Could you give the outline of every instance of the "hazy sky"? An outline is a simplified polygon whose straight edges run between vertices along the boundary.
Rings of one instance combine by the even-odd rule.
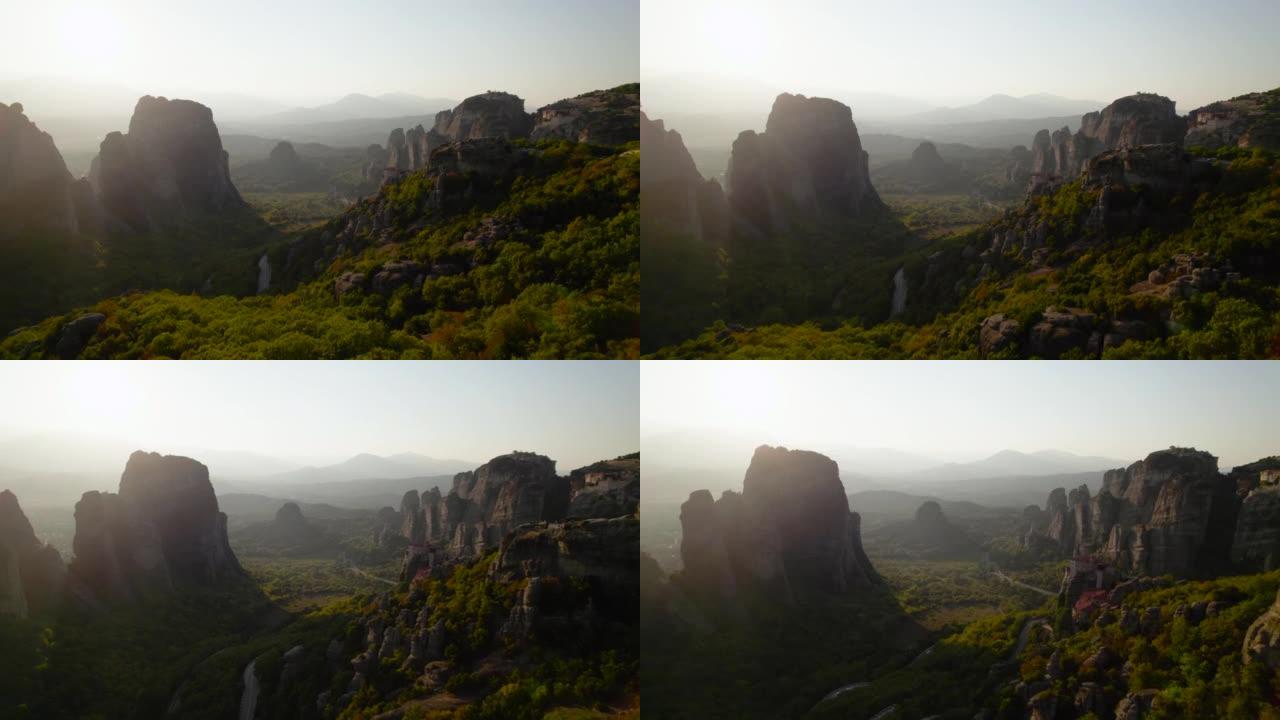
[[[0,438],[55,432],[114,438],[132,447],[162,452],[195,446],[316,462],[333,462],[364,452],[382,455],[407,452],[480,462],[513,450],[532,450],[556,459],[559,472],[638,450],[638,372],[635,363],[613,362],[125,362],[109,363],[5,363],[0,376]],[[57,469],[59,458],[50,458],[50,469]]]
[[[646,362],[641,364],[641,434],[646,437],[677,431],[754,437],[753,444],[784,444],[797,449],[836,446],[883,448],[974,459],[1006,449],[1028,452],[1049,449],[1134,460],[1171,445],[1190,445],[1219,456],[1222,469],[1280,453],[1274,417],[1280,405],[1280,363],[1260,362],[856,362]],[[650,454],[646,463],[679,467],[679,460]]]
[[[1275,0],[1164,0],[1079,0],[1069,3],[1028,2],[1024,0],[919,1],[777,0],[644,0],[641,7],[641,63],[643,80],[666,73],[710,73],[790,88],[793,92],[872,91],[926,99],[968,97],[975,99],[999,92],[1017,96],[1042,92],[1105,102],[1139,91],[1155,91],[1175,99],[1182,113],[1212,101],[1280,85],[1280,3]]]
[[[491,89],[515,92],[535,105],[638,79],[638,0],[468,0],[448,3],[383,0],[364,2],[348,0],[222,0],[215,2],[181,0],[0,0],[0,15],[5,21],[4,43],[0,43],[0,77],[54,76],[121,85],[154,94],[174,94],[178,91],[235,92],[298,103],[329,102],[353,91],[376,95],[395,91],[458,99]]]

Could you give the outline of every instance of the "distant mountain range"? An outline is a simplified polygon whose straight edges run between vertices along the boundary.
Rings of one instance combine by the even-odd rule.
[[[1003,450],[983,459],[965,463],[950,463],[908,474],[912,480],[956,481],[1015,476],[1036,476],[1098,471],[1127,466],[1127,461],[1098,456],[1083,456],[1056,450],[1045,450],[1029,453],[1012,450]]]
[[[956,107],[943,107],[899,118],[904,122],[927,124],[942,124],[1019,119],[1032,119],[1056,116],[1075,116],[1102,109],[1107,103],[1090,100],[1076,100],[1045,93],[1021,96],[1020,98],[997,93],[972,104]]]
[[[257,122],[265,124],[302,124],[376,118],[400,117],[413,115],[428,118],[437,112],[454,107],[458,101],[442,98],[428,98],[406,93],[391,93],[375,96],[354,93],[347,95],[332,103],[308,108],[299,108],[256,118]]]
[[[439,459],[415,453],[401,453],[385,457],[369,454],[360,454],[340,463],[317,467],[312,466],[256,478],[255,482],[277,485],[330,483],[357,480],[381,479],[390,480],[454,474],[477,467],[481,463],[452,459]]]

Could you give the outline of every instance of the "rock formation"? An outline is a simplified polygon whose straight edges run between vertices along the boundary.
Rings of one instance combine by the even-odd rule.
[[[1231,561],[1241,570],[1266,572],[1280,568],[1280,458],[1273,457],[1233,469],[1230,475],[1236,482],[1237,495],[1243,496],[1231,549]]]
[[[24,618],[33,613],[42,613],[54,607],[60,598],[65,578],[65,568],[57,550],[40,542],[12,491],[5,490],[0,493],[0,615],[9,614]]]
[[[1266,612],[1251,624],[1246,633],[1242,649],[1244,663],[1261,662],[1273,671],[1280,670],[1280,594],[1278,594],[1276,601]]]
[[[146,96],[137,103],[127,133],[111,132],[103,141],[91,168],[90,179],[105,210],[116,220],[134,231],[147,231],[185,213],[215,213],[247,207],[230,179],[228,155],[223,149],[220,136],[209,108],[193,101]]]
[[[1141,93],[1116,100],[1101,111],[1090,112],[1082,116],[1079,130],[1073,134],[1066,126],[1050,134],[1049,130],[1041,130],[1033,139],[1031,168],[1034,184],[1074,178],[1084,167],[1086,161],[1106,150],[1127,149],[1149,144],[1180,143],[1185,133],[1185,124],[1176,112],[1174,102],[1165,97],[1148,93]]]
[[[465,99],[453,109],[441,111],[436,115],[433,130],[442,138],[453,141],[487,138],[515,139],[528,137],[533,129],[534,117],[524,111],[524,100],[513,94],[494,90]]]
[[[1207,576],[1227,569],[1238,507],[1234,483],[1217,471],[1217,457],[1186,447],[1155,452],[1126,468],[1107,471],[1098,495],[1091,497],[1086,485],[1067,493],[1060,488],[1051,492],[1045,511],[1049,519],[1044,531],[1032,530],[1027,535],[1028,544],[1051,547],[1060,558],[1086,552],[1108,561],[1124,572],[1153,575]]]
[[[641,113],[640,120],[642,193],[644,197],[642,234],[651,235],[660,234],[691,238],[694,242],[720,248],[726,244],[728,227],[728,205],[720,185],[715,179],[705,180],[697,169],[678,132],[666,129],[662,120],[650,120]]]
[[[402,499],[400,512],[388,514],[387,523],[399,521],[399,536],[409,543],[401,573],[407,578],[451,563],[470,560],[498,547],[508,535],[521,526],[542,523],[560,524],[567,519],[609,518],[631,516],[638,511],[640,473],[638,454],[601,462],[573,471],[568,478],[556,475],[555,462],[536,453],[516,452],[495,458],[475,470],[457,474],[447,495],[434,488],[421,493],[409,490]]]
[[[122,476],[118,493],[87,492],[75,506],[76,532],[73,544],[75,555],[70,567],[70,574],[90,595],[98,600],[130,600],[146,594],[171,592],[186,584],[211,585],[238,577],[243,573],[227,539],[226,515],[220,512],[206,466],[192,459],[138,451],[131,455]]]
[[[569,477],[569,489],[570,497],[567,518],[609,518],[630,515],[638,511],[640,496],[640,461],[638,454],[600,462],[572,471]]]
[[[729,491],[713,503],[708,491],[693,492],[681,511],[682,539],[681,554],[685,569],[685,582],[692,588],[714,588],[722,597],[732,594],[734,588],[755,587],[788,604],[800,593],[819,592],[839,593],[881,582],[861,546],[860,516],[850,511],[835,461],[817,453],[764,446],[756,449],[746,474],[742,494]]]
[[[789,228],[788,211],[794,209],[807,213],[826,212],[849,216],[880,210],[883,206],[870,180],[867,152],[863,150],[850,108],[834,100],[783,93],[775,100],[763,134],[745,130],[734,142],[728,173],[729,204],[736,224],[766,235]]]
[[[73,179],[51,136],[41,130],[25,116],[21,103],[0,104],[0,214],[5,220],[0,230],[0,236],[24,231],[96,234],[98,227],[98,211],[88,182]]]
[[[531,140],[555,138],[599,145],[621,145],[639,139],[640,93],[638,84],[606,90],[599,90],[556,102],[538,109],[534,115],[535,123],[530,132]]]
[[[1224,147],[1257,148],[1280,150],[1280,89],[1247,94],[1228,100],[1220,101],[1192,111],[1188,116],[1185,143],[1188,147],[1196,146],[1212,149]]]

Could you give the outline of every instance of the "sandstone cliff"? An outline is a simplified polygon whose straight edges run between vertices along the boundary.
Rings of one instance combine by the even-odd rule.
[[[867,152],[863,150],[850,108],[834,100],[783,93],[775,100],[763,134],[745,130],[734,142],[728,173],[729,202],[736,226],[767,235],[790,227],[789,212],[795,210],[805,213],[826,212],[841,215],[857,215],[881,209],[882,204],[870,180]]]
[[[209,108],[193,101],[146,96],[137,103],[126,134],[114,132],[107,135],[91,167],[90,179],[105,210],[117,221],[133,231],[145,231],[167,223],[184,213],[215,213],[247,207],[232,182],[228,167],[228,155],[223,149],[220,136]]]
[[[1033,185],[1073,179],[1084,168],[1085,162],[1106,150],[1127,149],[1149,144],[1180,143],[1185,133],[1185,124],[1176,112],[1174,102],[1162,96],[1148,93],[1141,93],[1116,100],[1101,111],[1082,115],[1080,129],[1073,133],[1066,126],[1052,133],[1042,129],[1035,137],[1031,146]]]
[[[746,474],[742,493],[727,491],[715,502],[706,490],[695,491],[681,509],[683,579],[687,587],[695,593],[730,600],[743,588],[758,589],[782,602],[793,603],[797,595],[813,592],[840,593],[881,581],[862,548],[859,515],[850,511],[835,461],[817,453],[762,446],[756,450]]]
[[[75,555],[70,567],[71,576],[89,596],[99,600],[130,600],[146,594],[171,592],[185,584],[211,585],[238,577],[243,573],[227,539],[226,515],[220,512],[206,466],[192,459],[138,451],[131,455],[122,476],[118,493],[87,492],[75,506],[76,532],[73,543]]]
[[[1272,457],[1234,468],[1229,476],[1235,480],[1236,492],[1242,499],[1231,550],[1231,559],[1240,570],[1267,572],[1280,568],[1280,457]]]
[[[1258,148],[1280,151],[1280,88],[1265,92],[1251,93],[1228,100],[1216,102],[1192,111],[1187,119],[1186,145],[1215,149],[1223,147]]]
[[[1028,529],[1027,544],[1051,547],[1060,558],[1088,552],[1112,561],[1121,571],[1153,575],[1207,576],[1227,571],[1239,504],[1232,481],[1217,471],[1217,457],[1186,447],[1155,452],[1126,468],[1106,472],[1100,491],[1093,498],[1085,485],[1066,494],[1060,487],[1052,492],[1046,507],[1047,527]]]
[[[531,140],[555,138],[599,145],[623,145],[639,138],[640,92],[638,84],[606,90],[599,90],[556,102],[538,109],[534,114],[534,124],[530,132]]]

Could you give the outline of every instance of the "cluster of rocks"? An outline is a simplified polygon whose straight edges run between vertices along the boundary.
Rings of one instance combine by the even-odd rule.
[[[841,593],[882,582],[863,550],[859,514],[850,511],[836,462],[818,453],[763,445],[756,449],[746,474],[742,493],[727,491],[716,501],[707,490],[694,491],[681,507],[681,553],[685,586],[695,594],[737,608],[739,589],[758,590],[783,603],[793,604],[797,593],[814,591]]]
[[[1039,130],[1030,148],[1032,181],[1037,186],[1077,176],[1088,160],[1105,151],[1161,143],[1180,143],[1186,130],[1184,121],[1177,115],[1174,101],[1148,92],[1117,99],[1101,111],[1088,113],[1082,116],[1079,130],[1073,134],[1066,126],[1050,134],[1048,130]]]
[[[436,161],[435,152],[448,144],[471,140],[492,139],[512,140],[526,138],[537,140],[554,137],[603,145],[620,145],[637,139],[639,119],[639,89],[624,88],[596,91],[548,105],[531,114],[525,112],[523,99],[511,93],[491,91],[468,98],[453,109],[438,112],[430,129],[419,125],[408,129],[398,128],[392,131],[384,151],[376,153],[370,147],[369,162],[362,174],[368,178],[380,176],[385,183],[407,173],[428,168]]]
[[[364,636],[357,655],[349,662],[353,673],[345,694],[336,700],[335,708],[345,707],[356,693],[368,685],[370,677],[375,673],[383,661],[401,658],[401,670],[420,675],[419,683],[427,690],[440,688],[451,673],[453,667],[445,659],[444,652],[449,639],[449,632],[442,618],[431,624],[432,609],[421,589],[413,589],[398,613],[396,602],[386,593],[379,597],[374,613],[363,620]],[[317,698],[318,709],[323,713],[330,704],[330,695],[326,691]]]
[[[1229,260],[1218,265],[1206,252],[1192,252],[1175,255],[1150,272],[1144,282],[1137,283],[1130,288],[1131,292],[1155,292],[1168,299],[1188,298],[1198,292],[1216,291],[1223,283],[1240,281],[1243,275],[1236,271]]]
[[[497,547],[518,527],[540,523],[560,523],[569,518],[610,518],[634,515],[639,503],[639,456],[630,456],[600,463],[574,471],[569,477],[557,476],[554,461],[536,453],[516,452],[495,458],[475,470],[457,474],[447,495],[434,488],[424,492],[408,491],[395,518],[387,517],[390,522],[398,520],[400,537],[408,543],[401,577],[409,580],[424,572],[438,574],[447,565],[474,559]]]
[[[192,459],[138,451],[131,455],[122,475],[118,493],[86,492],[75,508],[76,529],[73,544],[75,556],[69,567],[71,589],[81,598],[92,601],[129,601],[151,593],[170,593],[185,585],[212,585],[240,577],[243,571],[228,542],[225,513],[220,512],[206,466]]]
[[[1091,497],[1086,485],[1067,493],[1061,487],[1052,491],[1042,514],[1028,509],[1024,545],[1052,549],[1060,558],[1086,552],[1109,562],[1122,571],[1135,574],[1154,575],[1203,576],[1217,574],[1231,568],[1257,571],[1268,562],[1275,550],[1276,534],[1270,521],[1277,509],[1270,498],[1243,504],[1234,478],[1218,473],[1216,456],[1189,448],[1172,448],[1154,453],[1124,469],[1108,470],[1098,495]]]
[[[48,611],[55,607],[60,599],[65,581],[65,567],[58,550],[38,540],[15,495],[8,490],[0,491],[0,615],[12,615],[23,618]]]
[[[1280,670],[1280,592],[1276,600],[1267,611],[1251,624],[1246,633],[1242,648],[1243,659],[1245,663],[1259,662],[1264,664],[1273,671]]]
[[[734,142],[728,173],[729,205],[736,225],[766,236],[785,230],[790,226],[785,208],[793,207],[803,212],[826,212],[852,216],[878,211],[884,207],[870,180],[868,154],[863,148],[849,107],[835,100],[783,93],[775,100],[763,134],[745,130]]]
[[[1000,312],[985,318],[978,328],[978,347],[984,358],[1011,347],[1022,349],[1027,355],[1051,359],[1055,359],[1073,353],[1086,357],[1096,357],[1109,348],[1118,347],[1131,340],[1147,340],[1157,336],[1157,328],[1142,320],[1130,319],[1105,320],[1082,308],[1049,306],[1045,309],[1037,319],[1026,327],[1016,319]]]

